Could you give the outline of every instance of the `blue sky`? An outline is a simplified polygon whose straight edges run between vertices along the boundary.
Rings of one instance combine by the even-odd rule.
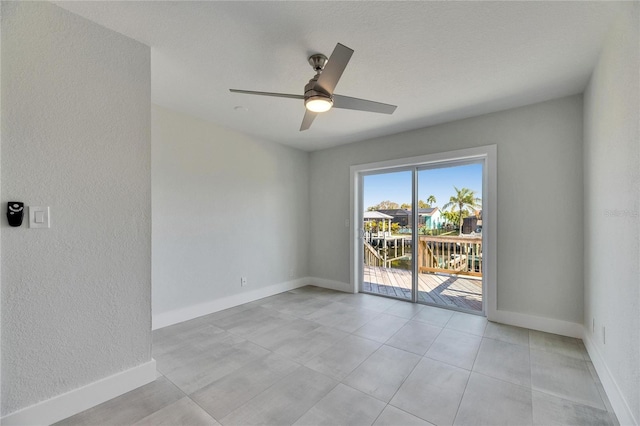
[[[482,198],[482,165],[478,163],[466,165],[424,170],[418,172],[418,191],[419,199],[426,201],[429,195],[434,195],[437,201],[435,205],[441,208],[455,192],[453,186],[460,188],[465,187],[475,191],[478,198]],[[399,203],[411,203],[411,171],[405,171],[364,176],[364,189],[363,194],[364,210],[384,200],[389,200]]]

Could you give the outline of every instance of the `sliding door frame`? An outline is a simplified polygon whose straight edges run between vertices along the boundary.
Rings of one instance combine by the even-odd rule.
[[[417,190],[418,169],[475,162],[482,162],[483,166],[482,200],[483,218],[483,247],[487,247],[486,255],[483,259],[483,312],[490,320],[494,318],[497,310],[497,148],[495,144],[479,147],[365,164],[350,166],[350,259],[351,284],[353,293],[359,292],[363,276],[363,228],[363,175],[413,169],[412,194]],[[413,281],[417,280],[417,261],[413,258],[412,265]],[[416,247],[417,233],[412,232],[412,249]],[[412,290],[412,298],[415,303],[417,297],[415,284]],[[417,215],[413,215],[413,229],[416,230]],[[415,195],[412,199],[412,204],[418,203]],[[415,212],[417,206],[411,205]]]

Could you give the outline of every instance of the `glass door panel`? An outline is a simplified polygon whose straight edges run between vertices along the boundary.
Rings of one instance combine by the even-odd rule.
[[[482,189],[483,178],[482,163],[467,164],[422,168],[418,169],[417,183],[418,211],[416,259],[417,259],[417,301],[465,311],[483,312],[482,249]]]
[[[362,222],[363,237],[362,280],[360,291],[368,293],[409,300],[413,300],[413,262],[412,247],[413,225],[412,213],[413,169],[408,170],[368,174],[362,177]]]

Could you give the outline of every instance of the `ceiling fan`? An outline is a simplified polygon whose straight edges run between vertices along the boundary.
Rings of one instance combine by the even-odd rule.
[[[304,100],[306,111],[300,129],[302,131],[309,129],[313,121],[318,114],[329,110],[333,107],[338,108],[389,114],[394,112],[397,106],[335,94],[334,90],[354,51],[339,42],[329,58],[322,54],[315,54],[309,57],[308,61],[317,74],[305,86],[304,95],[288,94],[231,89],[229,91],[237,93],[287,98]]]

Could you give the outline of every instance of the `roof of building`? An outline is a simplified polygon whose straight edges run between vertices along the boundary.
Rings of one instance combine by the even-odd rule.
[[[410,210],[404,209],[381,209],[376,211],[381,212],[383,212],[382,213],[394,216],[408,216],[411,214]]]
[[[439,208],[437,207],[434,207],[430,208],[424,208],[418,209],[418,212],[419,216],[432,216],[435,212],[439,210]]]
[[[393,219],[393,216],[383,213],[379,211],[368,211],[364,212],[363,217],[365,219]]]

